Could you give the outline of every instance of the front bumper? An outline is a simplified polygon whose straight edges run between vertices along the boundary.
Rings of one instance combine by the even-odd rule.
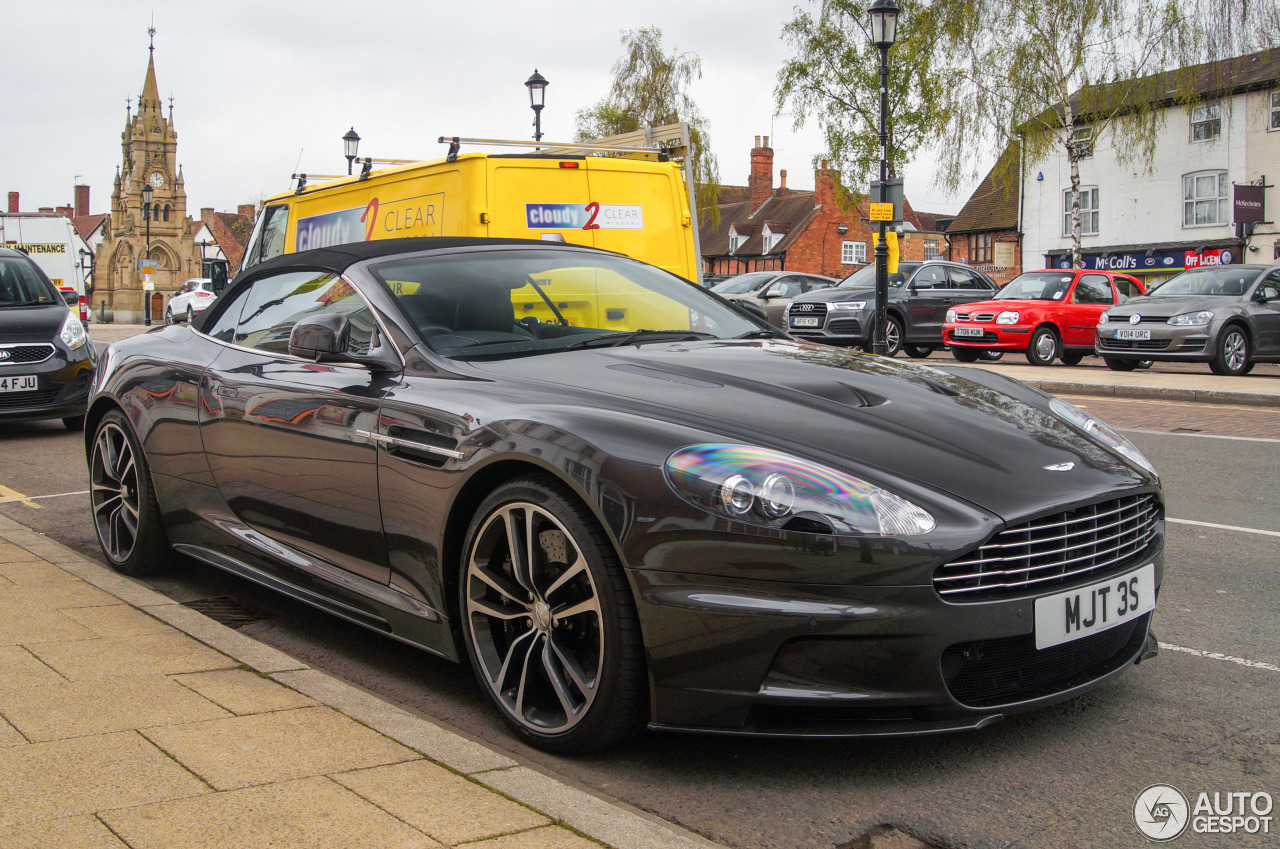
[[[32,364],[15,363],[0,367],[0,374],[6,376],[35,375],[39,381],[35,391],[0,393],[0,421],[30,421],[55,418],[66,418],[84,415],[96,365],[96,352],[91,341],[70,354],[59,346],[47,360]]]
[[[965,323],[956,325],[948,324],[944,326],[943,337],[948,346],[1017,352],[1026,351],[1033,327],[1013,325],[996,325],[992,323]],[[982,337],[958,336],[953,332],[959,327],[980,327],[983,331]]]
[[[821,327],[793,327],[793,319],[803,316],[787,315],[785,323],[787,332],[799,339],[833,345],[851,347],[865,346],[870,343],[869,333],[872,326],[874,313],[865,311],[835,311],[826,313]]]
[[[1126,322],[1100,326],[1095,337],[1095,351],[1099,356],[1148,360],[1206,362],[1212,360],[1216,352],[1221,323],[1213,322],[1206,326],[1177,327],[1162,323],[1147,324],[1144,329],[1151,329],[1151,338],[1147,340],[1119,340],[1112,338],[1112,331],[1117,327],[1131,327]]]

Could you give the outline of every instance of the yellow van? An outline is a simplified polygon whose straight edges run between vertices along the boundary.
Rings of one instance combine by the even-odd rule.
[[[299,174],[297,189],[267,199],[244,256],[242,270],[280,254],[373,239],[428,236],[542,239],[597,247],[622,253],[697,282],[701,273],[688,170],[687,125],[678,124],[576,145],[554,145],[527,152],[506,154],[458,153],[462,145],[533,146],[529,143],[478,139],[441,138],[452,146],[444,159],[394,164],[372,171],[373,160],[364,160],[364,173],[310,184]],[[581,281],[553,281],[571,301],[585,294]],[[604,303],[595,298],[579,305],[594,314]]]

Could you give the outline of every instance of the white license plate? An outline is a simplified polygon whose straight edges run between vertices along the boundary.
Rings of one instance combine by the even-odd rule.
[[[1155,572],[1153,564],[1147,564],[1127,574],[1075,590],[1068,591],[1037,599],[1035,603],[1035,636],[1037,649],[1043,649],[1069,642],[1115,627],[1150,612],[1155,606]]]
[[[34,391],[38,389],[38,380],[37,376],[31,375],[16,375],[10,376],[0,377],[0,392],[17,392]]]
[[[952,330],[952,335],[956,337],[982,337],[985,332],[983,328],[975,327],[957,327]]]
[[[806,317],[794,317],[792,320],[792,327],[816,327],[820,326],[821,321],[820,317],[814,316],[810,316]]]
[[[1113,338],[1119,340],[1151,340],[1151,329],[1127,328],[1117,328],[1113,330],[1114,335]]]

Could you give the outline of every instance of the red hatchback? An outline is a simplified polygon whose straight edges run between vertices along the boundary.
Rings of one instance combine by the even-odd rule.
[[[1026,271],[1004,286],[993,300],[967,304],[948,310],[942,335],[957,360],[973,363],[985,351],[1024,351],[1029,362],[1035,365],[1048,365],[1058,358],[1068,365],[1078,364],[1084,355],[1094,353],[1095,334],[1100,315],[1110,306],[1146,293],[1137,278],[1112,272],[1077,269]]]

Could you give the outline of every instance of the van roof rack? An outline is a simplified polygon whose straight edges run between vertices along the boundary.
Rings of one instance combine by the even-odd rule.
[[[438,142],[450,144],[447,161],[455,161],[462,144],[490,146],[532,148],[539,154],[548,156],[569,155],[580,152],[621,153],[657,156],[660,161],[687,156],[688,151],[687,124],[679,123],[657,127],[581,142],[559,143],[545,143],[520,140],[487,139],[452,136],[440,136]]]

